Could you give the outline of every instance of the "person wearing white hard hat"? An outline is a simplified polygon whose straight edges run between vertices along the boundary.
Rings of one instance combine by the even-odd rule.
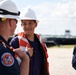
[[[10,43],[14,48],[20,47],[22,49],[20,50],[25,50],[28,44],[28,48],[30,48],[30,50],[33,50],[33,54],[30,58],[30,66],[29,75],[49,75],[49,65],[47,59],[48,57],[47,50],[46,46],[43,41],[39,35],[35,33],[35,29],[37,26],[39,21],[38,20],[34,11],[30,8],[27,8],[23,15],[23,10],[21,16],[20,15],[21,20],[21,27],[23,28],[23,32],[18,33],[15,37],[14,36]]]
[[[30,60],[27,54],[26,54],[18,48],[16,49],[15,50],[12,46],[11,48],[7,41],[9,37],[9,36],[13,35],[14,31],[16,27],[17,20],[19,17],[20,12],[18,10],[15,4],[15,3],[10,0],[1,0],[0,3],[0,75],[28,75],[29,69],[29,62]],[[17,61],[16,57],[19,57],[21,60],[22,61],[20,65],[18,65],[18,61]]]

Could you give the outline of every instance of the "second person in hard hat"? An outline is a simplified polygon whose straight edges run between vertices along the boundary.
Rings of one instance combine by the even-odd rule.
[[[20,16],[21,18],[21,26],[23,30],[23,32],[19,33],[12,39],[10,43],[14,48],[18,48],[19,47],[23,50],[25,50],[28,45],[28,48],[30,48],[30,50],[33,50],[33,54],[30,58],[30,66],[29,75],[49,75],[49,67],[47,59],[48,58],[47,49],[43,41],[39,35],[35,33],[35,28],[37,27],[38,23],[38,21],[35,13],[32,9],[28,8],[28,9],[25,10],[27,11],[23,12],[25,13]]]

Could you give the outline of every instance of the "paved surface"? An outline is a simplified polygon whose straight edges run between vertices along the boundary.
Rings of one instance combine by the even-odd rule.
[[[76,75],[76,70],[73,69],[71,64],[72,56],[73,48],[48,48],[49,59],[48,57],[50,71],[50,75]]]

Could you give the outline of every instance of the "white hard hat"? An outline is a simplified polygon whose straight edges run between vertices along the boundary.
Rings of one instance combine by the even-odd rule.
[[[17,7],[14,2],[13,2],[10,0],[1,0],[0,3],[0,17],[3,18],[9,18],[18,19],[19,17],[20,12],[18,11]]]
[[[28,8],[26,9],[24,10],[26,11],[22,11],[20,16],[21,20],[34,20],[38,21],[35,13],[32,9]]]

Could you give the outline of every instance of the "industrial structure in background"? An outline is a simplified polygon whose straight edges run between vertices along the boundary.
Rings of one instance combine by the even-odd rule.
[[[76,36],[72,36],[70,30],[65,30],[65,34],[63,35],[41,35],[41,36],[48,47],[49,46],[54,46],[57,45],[55,46],[66,45],[72,45],[76,44]]]

